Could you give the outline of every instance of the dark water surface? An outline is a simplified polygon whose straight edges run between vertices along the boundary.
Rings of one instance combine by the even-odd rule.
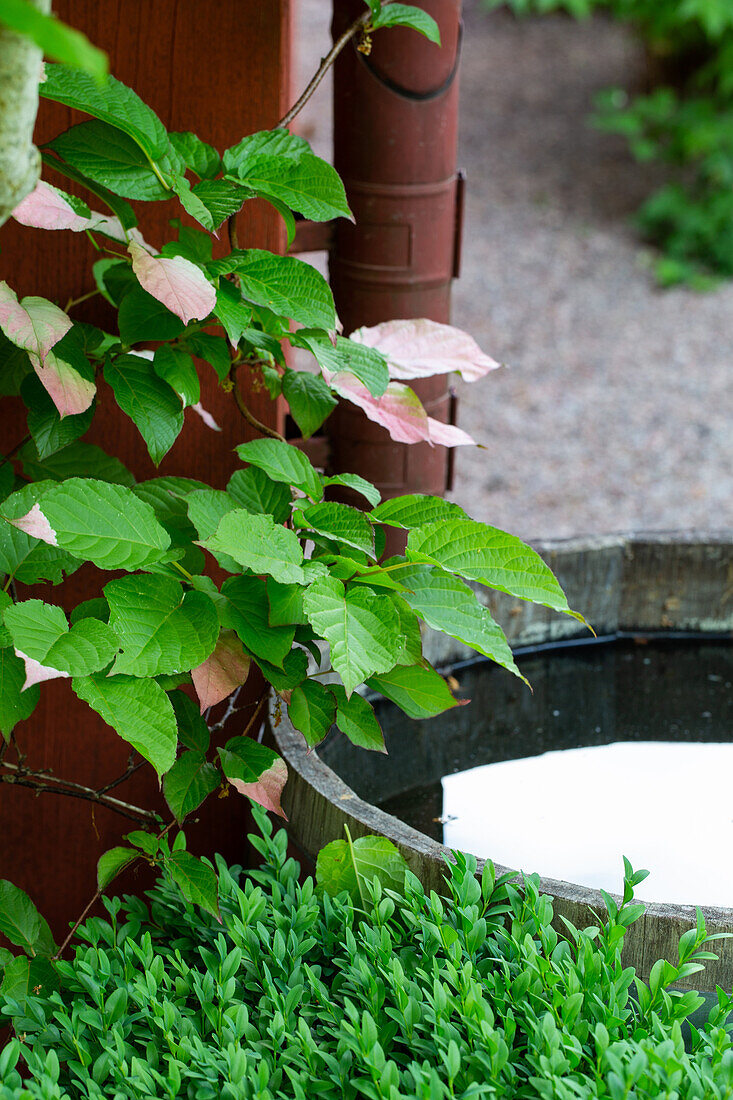
[[[558,648],[521,657],[517,663],[532,685],[533,695],[519,680],[485,661],[454,670],[459,696],[472,702],[427,722],[412,722],[389,704],[377,704],[389,752],[387,757],[352,749],[344,737],[335,736],[319,749],[319,755],[361,796],[446,845],[541,875],[619,891],[622,877],[622,854],[653,873],[638,892],[644,900],[733,906],[733,646],[729,641],[681,642],[648,639]]]

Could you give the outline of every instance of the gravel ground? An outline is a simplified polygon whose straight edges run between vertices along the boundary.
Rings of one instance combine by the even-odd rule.
[[[648,259],[627,220],[654,180],[652,172],[633,164],[622,141],[594,131],[586,121],[594,92],[612,85],[641,86],[644,60],[634,40],[621,29],[598,19],[579,25],[560,17],[517,22],[503,12],[486,15],[477,0],[465,0],[460,163],[469,177],[462,274],[454,289],[454,323],[472,333],[484,350],[510,367],[461,390],[460,422],[486,449],[459,450],[453,498],[479,519],[529,539],[631,530],[732,527],[733,385],[733,284],[703,296],[687,290],[657,291],[648,275]],[[328,0],[300,0],[299,43],[303,76],[328,46]],[[329,88],[315,96],[301,125],[322,156],[329,151]]]

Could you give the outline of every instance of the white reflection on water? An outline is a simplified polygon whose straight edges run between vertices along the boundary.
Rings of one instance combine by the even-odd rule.
[[[517,869],[620,893],[623,872],[622,855],[628,856],[634,869],[647,868],[652,874],[637,890],[643,900],[733,907],[733,744],[634,742],[550,752],[543,755],[482,766],[443,778],[444,844]]]

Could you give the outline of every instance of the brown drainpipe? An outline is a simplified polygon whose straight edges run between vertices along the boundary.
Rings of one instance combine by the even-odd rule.
[[[331,283],[345,335],[358,327],[396,318],[426,317],[441,322],[449,322],[451,281],[457,274],[463,187],[456,170],[459,66],[461,38],[461,0],[422,0],[421,4],[439,23],[442,46],[438,47],[413,30],[397,28],[376,32],[369,56],[358,51],[354,41],[341,53],[334,70],[334,164],[344,180],[356,225],[338,221],[330,261]],[[359,410],[341,404],[329,422],[333,470],[357,472],[377,484],[386,498],[411,491],[441,495],[449,485],[450,462],[445,447],[395,444],[385,430],[367,420]],[[446,375],[413,384],[431,415],[448,422],[454,410]],[[332,26],[334,40],[364,8],[361,0],[337,0]]]

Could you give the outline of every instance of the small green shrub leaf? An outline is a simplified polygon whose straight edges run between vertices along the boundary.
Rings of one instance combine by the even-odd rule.
[[[343,184],[336,170],[325,161],[309,152],[302,152],[297,158],[261,152],[240,160],[235,177],[256,194],[282,202],[290,209],[313,221],[325,221],[339,217],[353,218],[349,208]]]
[[[305,439],[309,438],[324,422],[338,403],[321,376],[305,371],[298,371],[287,369],[282,381],[282,392],[289,405],[291,413]]]
[[[23,690],[26,678],[25,666],[23,660],[19,658],[11,647],[0,648],[0,732],[7,741],[17,723],[28,718],[34,710],[40,698],[40,690],[37,685]]]
[[[240,506],[255,514],[270,514],[276,523],[283,523],[290,514],[292,502],[292,491],[287,483],[270,478],[263,469],[253,465],[243,470],[235,471],[227,485],[227,492],[234,497]]]
[[[123,198],[142,201],[153,201],[168,198],[170,193],[153,170],[146,154],[137,141],[112,125],[96,120],[77,124],[56,137],[49,145],[61,158],[83,175]]]
[[[235,630],[248,652],[282,669],[284,660],[292,648],[296,628],[293,624],[271,625],[269,621],[269,608],[266,585],[262,578],[251,576],[240,576],[226,580],[222,586],[221,592],[227,601],[221,612],[222,625]]]
[[[17,603],[6,610],[4,618],[17,653],[24,658],[26,666],[26,688],[39,681],[53,677],[53,671],[69,676],[86,676],[103,668],[111,662],[119,648],[119,641],[109,626],[95,618],[84,618],[69,628],[64,611],[60,607],[35,599]]]
[[[424,527],[437,521],[469,519],[466,513],[457,505],[442,498],[418,494],[413,494],[386,500],[372,511],[372,518],[380,523],[408,530],[417,527]]]
[[[421,33],[436,45],[440,45],[440,33],[436,21],[426,12],[422,9],[414,6],[400,3],[392,3],[381,7],[380,12],[371,19],[371,24],[374,29],[396,26],[408,27]]]

